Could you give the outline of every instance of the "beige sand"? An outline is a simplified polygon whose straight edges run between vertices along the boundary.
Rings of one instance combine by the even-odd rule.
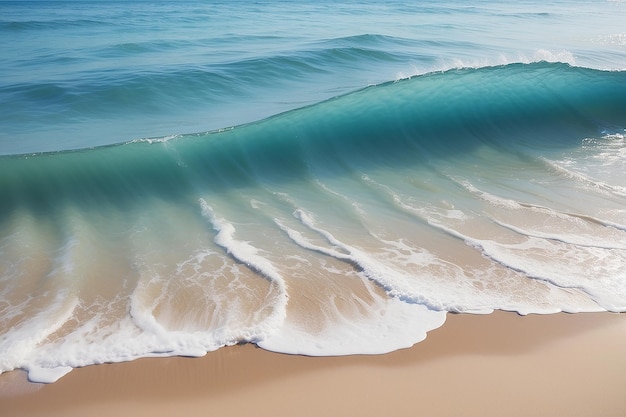
[[[487,316],[450,315],[444,327],[430,333],[428,339],[412,348],[385,355],[316,358],[275,354],[248,345],[222,349],[203,358],[143,359],[128,363],[92,366],[75,370],[53,385],[25,384],[23,371],[11,372],[0,376],[0,415],[8,417],[19,416],[248,416],[482,416],[557,416],[626,417],[626,315],[609,313],[520,317],[511,313],[495,313]],[[19,389],[29,391],[15,395]]]

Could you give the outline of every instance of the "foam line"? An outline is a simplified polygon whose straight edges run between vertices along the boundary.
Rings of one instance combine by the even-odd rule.
[[[204,199],[200,199],[200,203],[203,215],[210,221],[217,233],[215,237],[215,243],[226,250],[227,253],[240,262],[267,279],[272,283],[272,289],[279,291],[278,304],[274,305],[273,312],[266,320],[266,328],[277,330],[283,323],[286,317],[286,308],[288,301],[288,296],[285,282],[281,275],[271,262],[258,254],[258,249],[246,242],[239,241],[235,239],[235,228],[232,224],[221,218],[217,218],[213,210]],[[253,341],[263,340],[267,335],[257,335]]]

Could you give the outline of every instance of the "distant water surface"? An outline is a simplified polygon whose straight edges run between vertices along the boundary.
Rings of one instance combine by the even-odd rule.
[[[480,67],[514,62],[557,61],[598,69],[626,69],[626,34],[623,26],[626,4],[617,1],[551,2],[524,1],[511,4],[492,1],[442,1],[398,2],[389,1],[329,2],[276,1],[258,2],[238,0],[225,2],[147,1],[0,2],[0,104],[0,155],[91,147],[149,137],[161,137],[212,130],[250,122],[375,84],[424,73],[459,67]]]

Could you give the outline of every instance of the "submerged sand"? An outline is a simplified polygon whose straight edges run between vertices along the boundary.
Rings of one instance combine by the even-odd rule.
[[[96,365],[74,370],[56,383],[48,385],[27,383],[24,371],[15,371],[0,375],[0,416],[187,416],[386,416],[564,416],[623,417],[626,413],[626,314],[603,313],[520,317],[513,313],[496,312],[490,315],[450,315],[443,327],[429,333],[427,340],[410,348],[384,355],[333,357],[303,357],[268,352],[251,345],[234,346],[209,353],[203,358],[175,358],[143,359],[126,363]]]

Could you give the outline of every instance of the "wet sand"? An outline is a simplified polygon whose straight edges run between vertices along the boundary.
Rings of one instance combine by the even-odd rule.
[[[75,370],[54,384],[45,385],[28,383],[24,371],[15,371],[0,375],[0,415],[8,417],[27,416],[194,416],[386,416],[548,416],[623,417],[626,413],[626,314],[603,313],[520,317],[513,313],[497,312],[491,315],[450,315],[442,328],[430,332],[427,340],[411,348],[376,356],[318,357],[293,356],[268,352],[251,345],[234,346],[209,353],[203,358],[175,358],[143,359],[127,363],[96,365]]]

